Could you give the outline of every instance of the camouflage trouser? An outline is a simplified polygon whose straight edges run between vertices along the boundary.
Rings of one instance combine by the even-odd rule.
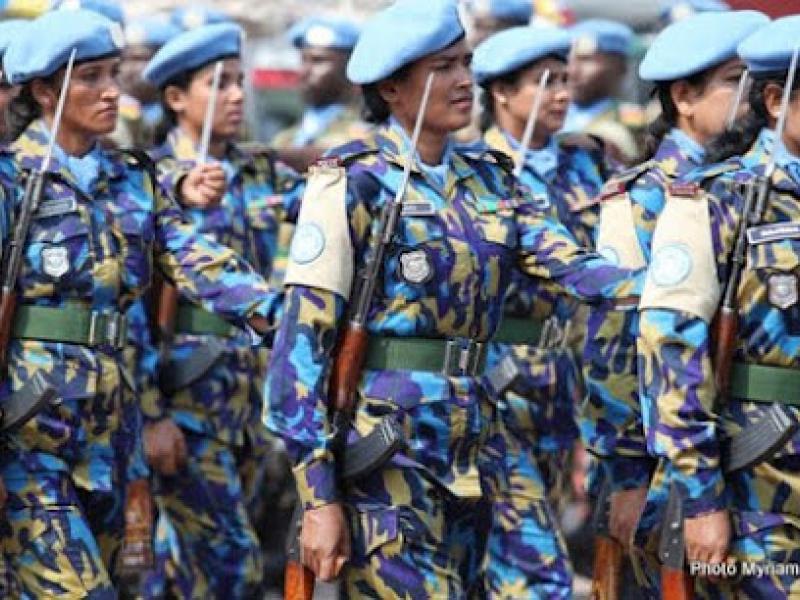
[[[123,500],[121,490],[110,493],[89,492],[76,488],[68,475],[63,472],[33,475],[26,483],[6,478],[12,501],[6,509],[3,525],[3,551],[13,576],[13,587],[22,599],[61,598],[117,598],[107,569],[121,545],[123,536]]]
[[[487,596],[494,598],[520,599],[529,598],[570,598],[572,594],[572,571],[565,542],[559,528],[558,521],[547,498],[547,488],[537,463],[538,451],[532,445],[519,442],[506,455],[509,485],[506,489],[501,489],[492,506],[492,518],[484,564]]]
[[[477,582],[479,562],[482,556],[483,536],[480,528],[488,516],[488,506],[480,500],[456,498],[442,487],[424,477],[418,469],[391,466],[380,470],[347,489],[345,500],[349,510],[352,539],[352,557],[344,572],[344,591],[347,598],[393,599],[464,598]]]
[[[163,597],[166,587],[179,598],[218,598],[245,599],[256,598],[261,586],[263,568],[259,543],[247,512],[241,470],[248,463],[235,449],[217,440],[185,429],[189,458],[186,470],[174,477],[157,477],[156,500],[159,512],[159,522],[156,535],[156,572],[149,576],[144,595],[149,598]]]

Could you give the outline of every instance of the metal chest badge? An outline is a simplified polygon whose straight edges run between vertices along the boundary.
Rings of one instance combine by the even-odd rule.
[[[798,279],[796,275],[791,273],[787,274],[773,274],[768,279],[768,298],[771,305],[784,310],[792,306],[798,302]]]
[[[428,282],[433,277],[433,267],[427,253],[421,249],[401,253],[399,257],[400,265],[400,272],[402,279],[408,283],[417,285]]]
[[[45,274],[55,279],[59,279],[69,271],[70,267],[68,249],[62,246],[51,246],[42,249],[41,253],[42,267]]]

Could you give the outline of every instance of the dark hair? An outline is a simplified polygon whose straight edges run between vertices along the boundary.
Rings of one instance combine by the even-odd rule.
[[[187,91],[193,79],[197,73],[209,65],[228,58],[240,58],[239,54],[227,55],[229,56],[218,57],[199,66],[193,69],[178,73],[162,85],[160,89],[160,101],[163,111],[163,116],[155,128],[154,134],[155,144],[159,146],[164,143],[169,133],[177,124],[177,116],[166,101],[165,94],[167,88],[173,86],[178,88],[183,91]]]
[[[378,82],[364,85],[361,87],[362,95],[362,117],[366,122],[378,125],[385,123],[389,118],[391,113],[389,105],[380,94],[378,87]],[[410,65],[405,65],[386,78],[386,80],[402,80],[408,76],[410,69]]]
[[[660,113],[652,123],[648,126],[645,141],[645,160],[649,160],[654,156],[664,137],[678,124],[678,111],[672,98],[671,91],[672,84],[678,81],[684,81],[703,92],[713,68],[683,78],[670,81],[657,82],[652,93],[657,99],[660,106]]]
[[[731,127],[710,140],[706,146],[707,156],[707,162],[711,164],[723,161],[734,156],[739,156],[745,153],[751,148],[762,129],[769,125],[769,116],[766,106],[764,92],[769,83],[773,83],[783,86],[786,79],[787,71],[766,73],[752,74],[753,81],[748,98],[750,110]],[[795,78],[792,93],[793,97],[800,86],[800,82]]]
[[[32,122],[42,116],[42,112],[41,107],[33,95],[31,81],[22,86],[19,92],[10,102],[5,112],[5,117],[8,140],[12,141],[19,137],[28,127]]]
[[[482,83],[481,88],[483,92],[481,96],[481,106],[482,108],[479,125],[482,132],[484,132],[495,123],[496,115],[491,89],[493,83],[503,83],[510,86],[516,86],[523,72],[539,61],[550,58],[565,62],[564,57],[554,54],[548,54],[525,64],[510,72],[500,75]]]

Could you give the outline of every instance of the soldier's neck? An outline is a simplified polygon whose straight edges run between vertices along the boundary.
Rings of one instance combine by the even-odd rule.
[[[87,134],[83,131],[76,131],[71,129],[62,121],[56,138],[56,142],[65,153],[72,156],[81,157],[90,151],[94,146],[96,142],[96,138]],[[53,128],[53,117],[46,114],[43,118],[50,132],[52,132]]]

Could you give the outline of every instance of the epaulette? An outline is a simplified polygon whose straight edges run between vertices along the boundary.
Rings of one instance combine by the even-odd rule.
[[[369,154],[374,154],[379,152],[379,147],[374,139],[371,135],[369,138],[354,140],[343,145],[328,151],[324,157],[320,160],[338,159],[340,161],[339,166],[343,166],[362,156]]]
[[[492,158],[495,163],[508,173],[513,173],[515,165],[513,159],[504,152],[496,149],[487,148],[484,155]]]
[[[696,197],[702,189],[702,186],[696,183],[684,181],[677,181],[669,184],[667,188],[669,195],[675,197],[684,197],[691,198]]]
[[[656,166],[655,161],[650,160],[629,168],[615,175],[604,184],[599,194],[599,198],[601,201],[624,193],[628,191],[638,178]]]
[[[683,181],[690,181],[701,185],[707,180],[715,178],[720,175],[742,169],[742,164],[738,157],[735,157],[722,162],[700,167],[692,171],[683,178]]]
[[[567,149],[580,149],[592,152],[596,152],[605,153],[605,142],[598,136],[585,133],[569,133],[558,137],[558,142],[561,147]]]

